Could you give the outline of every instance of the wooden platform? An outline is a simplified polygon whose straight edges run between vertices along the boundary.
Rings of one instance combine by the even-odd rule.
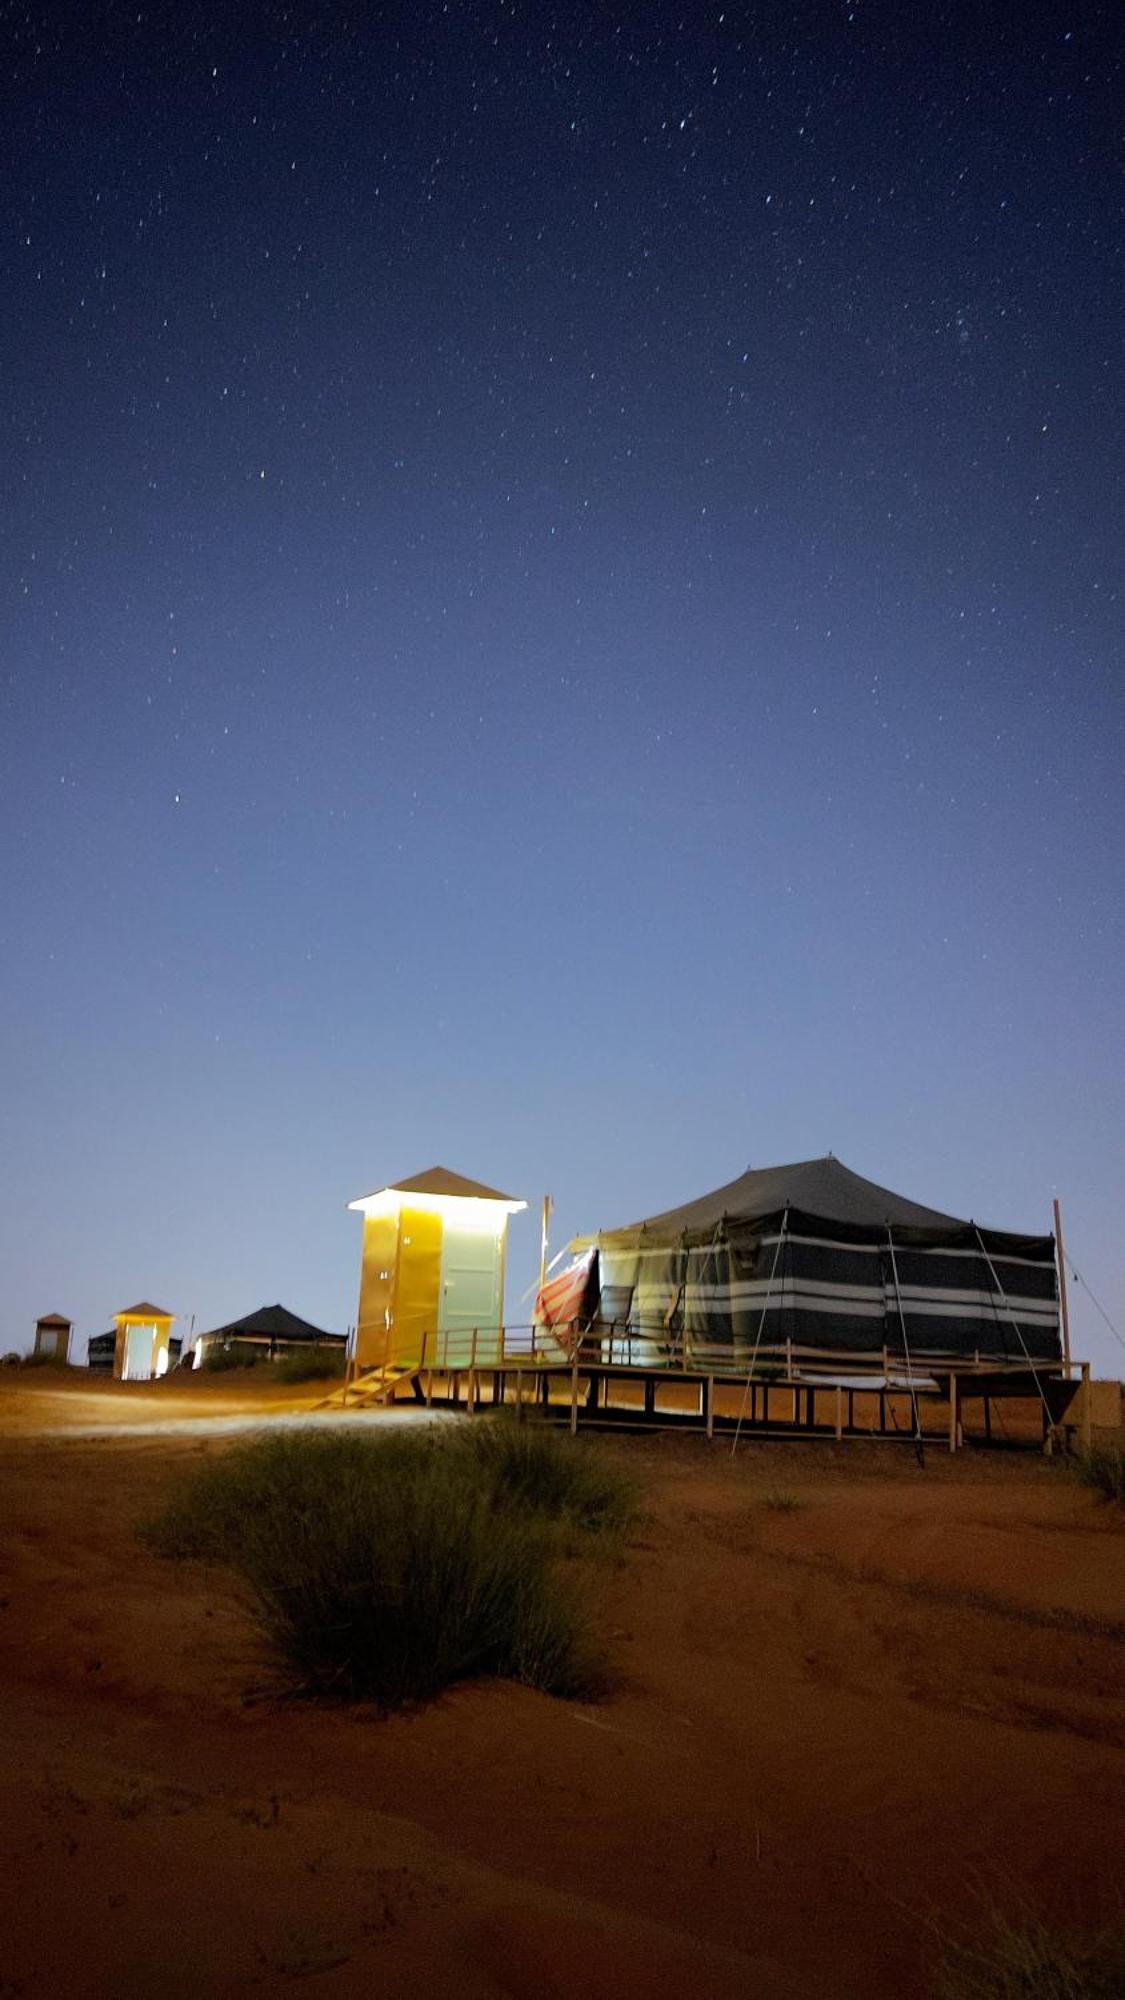
[[[579,1428],[673,1430],[772,1438],[879,1439],[939,1444],[955,1452],[963,1443],[1047,1445],[1055,1441],[1090,1442],[1089,1366],[1067,1376],[1061,1367],[969,1362],[932,1364],[906,1375],[890,1356],[877,1371],[868,1358],[845,1357],[847,1379],[826,1378],[824,1357],[763,1360],[755,1375],[713,1365],[602,1359],[580,1353],[574,1358],[506,1349],[503,1334],[475,1341],[469,1352],[405,1359],[355,1374],[328,1401],[335,1408],[375,1408],[406,1400],[422,1406],[472,1412],[499,1407],[525,1408],[576,1432]]]

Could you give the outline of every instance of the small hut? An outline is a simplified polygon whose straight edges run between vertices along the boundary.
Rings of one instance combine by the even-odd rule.
[[[114,1315],[115,1333],[113,1371],[116,1378],[122,1380],[149,1380],[167,1373],[170,1356],[170,1330],[175,1316],[145,1301]]]
[[[352,1201],[348,1208],[364,1216],[360,1292],[355,1353],[359,1368],[418,1363],[425,1339],[431,1357],[468,1348],[475,1335],[481,1360],[499,1344],[503,1320],[506,1241],[509,1216],[525,1208],[527,1203],[441,1167],[435,1167]]]
[[[67,1317],[50,1312],[39,1317],[36,1323],[34,1353],[38,1357],[63,1362],[68,1361],[72,1323]]]

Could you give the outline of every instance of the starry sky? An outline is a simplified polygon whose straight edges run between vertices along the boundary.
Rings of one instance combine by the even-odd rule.
[[[0,334],[0,1030],[3,1036],[0,1349],[28,1345],[39,1311],[67,1312],[83,1339],[140,1296],[206,1328],[276,1299],[331,1328],[354,1318],[360,1229],[347,1200],[438,1161],[530,1200],[511,1237],[508,1318],[537,1267],[537,1198],[556,1197],[552,1242],[680,1202],[753,1166],[825,1153],[924,1202],[1001,1227],[1046,1231],[1058,1192],[1073,1258],[1123,1331],[1125,730],[1122,658],[1125,25],[1113,5],[569,5],[97,4],[0,6],[3,318]],[[1119,1374],[1125,1357],[1080,1293],[1074,1349]]]

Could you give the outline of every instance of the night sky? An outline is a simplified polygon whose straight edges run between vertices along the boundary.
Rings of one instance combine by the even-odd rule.
[[[0,1349],[29,1344],[38,1312],[63,1310],[86,1336],[142,1296],[205,1328],[274,1300],[333,1328],[354,1318],[361,1227],[347,1199],[438,1162],[530,1199],[511,1237],[508,1318],[537,1267],[537,1197],[557,1197],[553,1240],[676,1204],[753,1166],[833,1151],[860,1173],[992,1226],[1045,1231],[1058,1192],[1073,1256],[1117,1322],[1125,1324],[1125,1006],[1122,622],[1125,26],[1116,6],[819,4],[813,6],[155,5],[0,8],[4,168],[0,492],[0,783],[3,1108]],[[1116,1375],[1125,1358],[1080,1295],[1074,1348]]]

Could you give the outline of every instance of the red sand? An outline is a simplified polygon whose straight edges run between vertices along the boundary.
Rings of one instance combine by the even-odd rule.
[[[498,1684],[462,1688],[422,1713],[389,1719],[275,1699],[251,1623],[225,1573],[160,1562],[139,1548],[130,1523],[159,1496],[173,1468],[223,1444],[148,1435],[76,1438],[75,1428],[264,1408],[257,1388],[172,1380],[153,1391],[77,1380],[56,1387],[16,1374],[0,1380],[0,1677],[5,1725],[0,1742],[0,1996],[161,1997],[303,1992],[308,1995],[561,1996],[898,1996],[926,1992],[938,1928],[974,1920],[983,1899],[1087,1928],[1120,1913],[1119,1859],[1125,1823],[1125,1533],[1121,1518],[1040,1458],[928,1452],[924,1471],[896,1445],[750,1444],[732,1462],[727,1444],[672,1438],[613,1443],[647,1478],[649,1517],[620,1564],[603,1566],[596,1585],[617,1691],[589,1709]],[[268,1393],[268,1408],[308,1405],[317,1392]],[[774,1487],[803,1501],[791,1514],[763,1504]]]

